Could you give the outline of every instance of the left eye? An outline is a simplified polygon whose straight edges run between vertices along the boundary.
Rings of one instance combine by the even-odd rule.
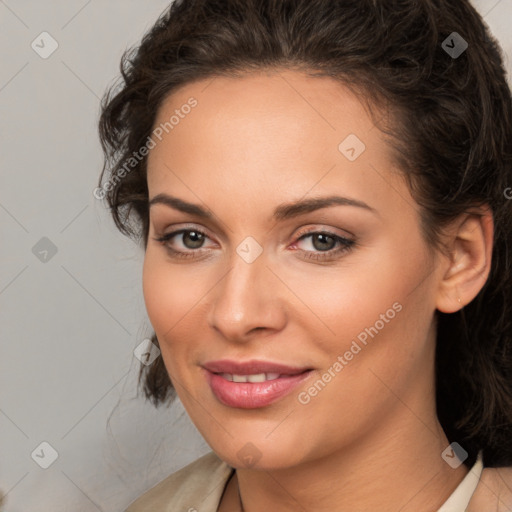
[[[355,241],[329,232],[311,232],[300,236],[296,243],[293,245],[297,245],[303,241],[309,239],[308,244],[304,244],[310,248],[299,248],[305,254],[304,256],[309,259],[321,259],[340,254],[351,249],[355,245]]]
[[[322,251],[328,251],[333,249],[340,240],[346,240],[331,234],[320,232],[315,232],[304,235],[299,238],[298,242],[309,238],[310,240],[309,245],[313,247],[312,251],[313,250]]]

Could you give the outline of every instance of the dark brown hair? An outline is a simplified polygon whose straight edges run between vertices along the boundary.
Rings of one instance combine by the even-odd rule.
[[[145,144],[152,131],[159,106],[170,93],[192,81],[222,75],[236,76],[254,70],[291,68],[314,75],[329,76],[359,92],[371,106],[389,106],[390,118],[382,124],[414,198],[421,207],[422,230],[431,247],[442,249],[439,235],[441,228],[474,206],[489,205],[496,225],[491,273],[479,295],[461,311],[450,315],[437,312],[436,385],[438,416],[449,440],[458,442],[470,455],[469,462],[483,449],[485,466],[512,465],[512,309],[511,200],[507,200],[505,191],[512,186],[512,104],[499,47],[474,9],[466,0],[175,0],[147,33],[139,46],[125,52],[121,61],[122,81],[104,95],[99,126],[105,162],[99,185],[119,230],[147,245],[149,212],[145,156],[126,169],[126,161]],[[150,367],[141,366],[139,381],[147,398],[157,405],[170,402],[176,395],[160,356]],[[464,40],[468,47],[459,55],[449,52],[450,48]]]

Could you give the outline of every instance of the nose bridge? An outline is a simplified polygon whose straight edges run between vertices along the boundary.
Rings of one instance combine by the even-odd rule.
[[[210,324],[228,338],[241,341],[252,331],[257,328],[277,329],[283,326],[284,313],[277,294],[276,283],[270,282],[276,279],[267,267],[268,262],[263,251],[255,257],[254,248],[250,246],[250,242],[245,246],[243,241],[231,258],[230,270],[221,281],[216,288],[210,315]]]

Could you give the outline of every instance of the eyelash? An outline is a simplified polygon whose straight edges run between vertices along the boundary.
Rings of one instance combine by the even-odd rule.
[[[356,244],[355,240],[348,239],[327,231],[310,231],[300,235],[297,239],[296,243],[308,237],[315,235],[322,234],[334,239],[340,246],[336,249],[331,249],[327,251],[308,251],[302,250],[304,254],[304,258],[317,261],[325,261],[332,260],[352,250]],[[171,239],[178,235],[187,233],[194,232],[207,237],[206,233],[196,229],[189,228],[178,230],[153,239],[165,246],[172,258],[193,259],[199,258],[198,253],[204,252],[203,248],[193,249],[186,251],[179,251],[171,247],[168,243]]]

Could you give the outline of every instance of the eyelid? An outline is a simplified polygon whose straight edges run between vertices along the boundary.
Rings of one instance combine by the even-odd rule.
[[[227,241],[229,237],[227,233],[233,230],[215,215],[210,219],[199,218],[193,214],[182,214],[175,212],[170,208],[166,208],[155,202],[154,208],[150,212],[149,220],[153,227],[155,232],[163,233],[180,229],[196,229],[205,233],[211,238],[221,241]],[[179,219],[186,219],[181,221]]]
[[[336,232],[339,231],[335,228],[329,227],[319,224],[310,224],[308,228],[300,228],[296,236],[297,240],[303,236],[307,234],[318,233],[324,233],[328,234],[349,240],[355,240],[356,236],[346,230],[339,230],[343,233]]]

